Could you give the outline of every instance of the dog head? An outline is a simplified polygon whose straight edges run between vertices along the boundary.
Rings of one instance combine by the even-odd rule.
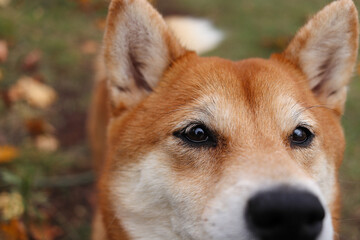
[[[101,180],[101,197],[105,226],[111,239],[124,234],[131,239],[213,239],[268,240],[272,239],[331,240],[335,235],[339,210],[339,196],[337,172],[343,158],[344,138],[340,122],[344,107],[348,84],[356,61],[358,45],[358,22],[356,8],[351,0],[339,0],[330,4],[312,18],[297,34],[283,53],[274,55],[269,59],[248,59],[236,62],[215,58],[205,58],[183,48],[175,38],[159,14],[144,0],[113,0],[110,7],[104,43],[104,55],[108,76],[108,86],[112,116],[108,128],[108,149],[106,166]]]

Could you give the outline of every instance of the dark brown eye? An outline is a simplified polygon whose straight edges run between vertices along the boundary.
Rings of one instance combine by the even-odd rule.
[[[209,146],[216,146],[216,139],[214,135],[205,125],[201,124],[191,124],[182,130],[174,133],[174,136],[181,138],[182,140],[188,144],[189,144],[194,147]]]
[[[209,137],[206,132],[206,131],[201,125],[197,125],[197,126],[192,127],[186,131],[185,132],[184,134],[186,138],[190,141],[194,142],[195,143],[199,143],[207,141],[209,138]]]
[[[304,127],[297,127],[293,132],[290,138],[291,138],[291,145],[294,146],[305,147],[309,146],[314,136],[309,129],[308,129]]]

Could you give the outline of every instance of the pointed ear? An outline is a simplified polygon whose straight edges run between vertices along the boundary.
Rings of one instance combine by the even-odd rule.
[[[117,108],[132,107],[138,103],[151,92],[161,78],[165,70],[178,58],[185,54],[186,50],[182,47],[169,30],[163,19],[157,11],[145,0],[112,0],[109,10],[104,40],[104,59],[107,71],[108,87],[113,112],[117,112]]]
[[[347,86],[352,76],[357,57],[358,47],[358,14],[355,6],[352,0],[339,0],[331,3],[318,13],[302,28],[301,28],[282,55],[296,66],[304,73],[308,80],[309,87],[321,103],[330,107],[342,114],[347,92]]]

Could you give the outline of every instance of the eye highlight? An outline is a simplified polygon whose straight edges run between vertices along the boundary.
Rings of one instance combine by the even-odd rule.
[[[299,127],[295,128],[290,137],[290,145],[293,147],[308,147],[311,143],[314,137],[314,135],[308,128],[301,126],[297,126]]]
[[[216,146],[217,143],[215,135],[203,124],[197,123],[193,124],[191,124],[186,127],[183,129],[174,133],[174,135],[193,147],[200,147],[205,146],[212,147]]]

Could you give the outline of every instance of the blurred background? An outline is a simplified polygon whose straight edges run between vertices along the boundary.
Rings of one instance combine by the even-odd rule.
[[[108,0],[0,0],[0,240],[22,240],[30,239],[39,240],[72,239],[76,240],[89,239],[92,212],[94,176],[92,172],[91,157],[86,138],[86,119],[94,73],[94,60],[99,49],[105,24]],[[218,48],[206,55],[215,55],[236,60],[254,56],[265,57],[284,48],[297,29],[303,25],[310,16],[327,4],[330,0],[197,0],[158,0],[153,2],[163,15],[186,15],[209,18],[225,35],[225,39]],[[340,240],[360,240],[360,86],[359,77],[355,76],[351,84],[346,113],[343,119],[347,140],[347,148],[340,176],[342,188],[343,207]],[[355,0],[355,4],[360,8],[360,0]]]

